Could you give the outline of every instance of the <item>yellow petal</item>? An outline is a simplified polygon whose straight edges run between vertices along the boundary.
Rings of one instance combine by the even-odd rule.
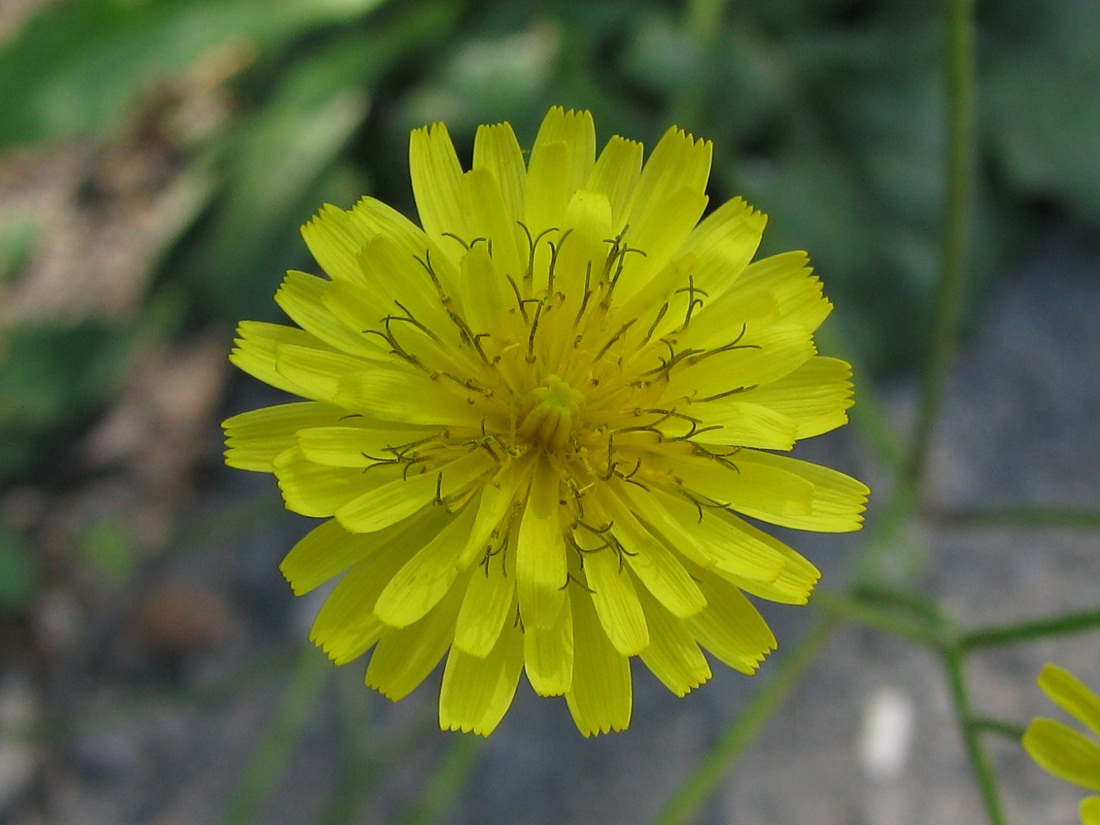
[[[748,579],[765,582],[774,581],[787,564],[785,555],[776,548],[778,540],[764,541],[721,518],[711,509],[700,507],[682,497],[655,490],[646,491],[632,485],[624,488],[631,501],[635,503],[635,510],[655,532],[665,537],[668,544],[684,556],[705,569],[717,568]]]
[[[617,290],[619,300],[627,298],[646,286],[655,275],[660,272],[682,246],[706,208],[709,199],[701,192],[685,187],[679,189],[640,215],[635,211],[631,213],[625,238],[627,245],[645,254],[627,255]]]
[[[712,156],[712,146],[709,141],[697,140],[682,130],[672,127],[665,132],[645,164],[634,192],[630,218],[630,224],[648,221],[649,213],[658,211],[663,203],[676,192],[685,187],[700,194],[704,192],[708,180]]]
[[[387,480],[400,472],[397,468],[382,467],[366,475],[359,468],[327,467],[307,460],[299,447],[295,446],[278,455],[273,463],[273,468],[287,508],[302,515],[317,517],[329,517],[343,505],[356,499],[380,484],[385,484]]]
[[[337,508],[334,514],[343,526],[351,532],[374,532],[410,516],[422,508],[458,493],[493,467],[494,461],[487,455],[479,451],[470,453],[430,471],[399,477],[375,487]],[[375,468],[364,476],[368,476],[389,468]]]
[[[490,253],[498,271],[511,274],[516,277],[520,271],[521,260],[526,260],[526,240],[517,222],[517,216],[511,215],[496,180],[491,173],[483,169],[475,169],[465,174],[462,182],[467,213],[468,235],[453,241],[447,249],[455,262],[459,262],[465,250],[476,243],[483,244]],[[523,256],[517,244],[523,238]]]
[[[525,671],[529,682],[537,694],[543,696],[565,695],[572,683],[574,660],[573,620],[569,592],[565,591],[563,603],[558,615],[549,627],[525,626],[524,631],[524,651]]]
[[[832,357],[815,356],[781,379],[752,389],[738,396],[741,401],[763,406],[788,418],[796,425],[795,438],[801,439],[823,434],[848,422],[846,410],[852,406],[851,366],[846,362]],[[694,414],[708,421],[711,415],[710,409],[720,407],[720,402],[694,407]]]
[[[281,563],[280,570],[297,596],[308,592],[371,554],[381,553],[392,547],[400,547],[406,558],[413,548],[425,546],[454,516],[443,508],[436,508],[420,519],[410,520],[372,534],[353,534],[346,531],[334,520],[328,520],[310,532],[294,546]],[[379,590],[371,600],[361,605],[366,611],[371,608],[386,580],[392,577],[390,572],[379,585]]]
[[[624,730],[629,726],[632,707],[632,692],[629,659],[616,651],[604,632],[590,599],[582,596],[573,600],[574,642],[575,648],[572,684],[566,695],[567,705],[578,729],[585,737],[614,730]]]
[[[617,651],[624,656],[635,656],[648,646],[649,638],[644,615],[629,571],[610,547],[585,554],[583,568],[591,595],[591,599],[605,633]]]
[[[347,533],[335,520],[330,519],[321,524],[296,543],[280,565],[280,570],[289,583],[295,595],[302,595],[339,574],[366,556],[374,542],[364,536]]]
[[[228,466],[253,471],[273,472],[274,457],[296,444],[298,429],[329,426],[337,424],[347,411],[333,405],[316,402],[297,402],[261,408],[233,416],[222,423],[226,436],[226,462]]]
[[[465,206],[462,196],[462,170],[445,124],[437,123],[430,127],[414,130],[410,137],[409,159],[413,191],[421,224],[428,235],[439,241],[444,233],[451,232],[464,237],[468,235]]]
[[[627,217],[627,208],[642,167],[643,147],[641,143],[614,135],[601,152],[589,178],[585,185],[586,189],[604,193],[608,199],[612,213],[611,238],[622,230]]]
[[[767,654],[775,649],[776,641],[766,623],[748,599],[735,587],[710,573],[701,572],[699,583],[708,603],[705,609],[687,621],[687,625],[701,645],[728,666],[747,674],[753,674]]]
[[[809,332],[803,327],[792,325],[771,325],[746,335],[741,328],[730,329],[725,333],[724,349],[711,350],[711,354],[686,357],[682,362],[686,366],[671,373],[664,397],[672,399],[685,398],[690,402],[702,402],[781,379],[815,356],[816,350]]]
[[[452,642],[455,620],[460,603],[462,588],[457,585],[423,618],[408,627],[389,631],[381,638],[372,654],[366,674],[366,684],[380,692],[392,701],[398,701],[406,696],[426,678],[438,663]]]
[[[377,238],[382,237],[391,242],[408,258],[424,257],[426,251],[432,246],[432,242],[421,228],[395,209],[371,197],[363,197],[348,214],[351,223],[360,227],[368,240],[361,248],[356,260],[361,263],[363,259],[362,252],[364,247]],[[446,287],[453,283],[454,270],[444,259],[438,263],[438,272]],[[376,284],[368,277],[368,273],[361,272],[359,282],[370,288],[376,288]],[[386,298],[394,297],[392,293],[384,292]]]
[[[471,575],[465,596],[457,619],[454,646],[464,652],[476,657],[486,657],[497,643],[502,630],[509,624],[517,624],[515,592],[515,550],[514,545],[491,557],[486,558]]]
[[[521,149],[511,126],[507,123],[479,126],[475,136],[473,156],[473,169],[486,169],[496,179],[504,201],[506,218],[514,224],[524,216],[524,192],[526,180],[526,169]]]
[[[334,351],[282,343],[276,347],[276,369],[278,373],[304,390],[303,394],[307,397],[330,402],[336,394],[341,381],[346,374],[361,372],[372,363],[360,357]]]
[[[384,353],[374,339],[362,335],[362,323],[350,326],[333,315],[324,304],[324,297],[332,282],[301,272],[289,271],[274,299],[291,319],[305,330],[335,349],[348,353],[376,358]]]
[[[485,657],[472,656],[456,648],[451,648],[443,675],[439,708],[441,729],[456,730],[487,736],[495,729],[512,703],[523,663],[523,633],[517,628],[508,628],[501,635],[492,651]]]
[[[1082,825],[1100,825],[1100,797],[1094,796],[1082,800],[1079,807],[1079,813],[1082,821]]]
[[[408,456],[415,451],[415,444],[439,433],[431,430],[393,429],[369,426],[332,426],[301,429],[297,434],[297,442],[306,458],[318,464],[341,467],[371,467],[377,465],[397,462],[397,456]]]
[[[468,403],[467,398],[477,401],[480,394],[452,383],[444,384],[442,378],[434,380],[411,367],[407,368],[396,365],[391,368],[378,368],[342,375],[334,399],[340,406],[380,419],[408,425],[464,426],[478,429],[485,415],[477,403]]]
[[[335,281],[330,283],[320,299],[327,311],[342,324],[357,331],[364,338],[378,341],[381,345],[386,343],[376,335],[368,334],[367,330],[374,330],[380,333],[385,329],[385,318],[394,312],[396,308],[392,300],[376,291],[366,288],[363,284],[344,281]]]
[[[381,307],[385,314],[362,325],[381,331],[387,329],[383,320],[389,316],[400,320],[389,328],[396,340],[406,349],[423,346],[432,340],[442,342],[446,346],[459,344],[458,329],[448,316],[440,297],[440,289],[454,289],[445,282],[449,279],[457,281],[457,268],[446,255],[432,255],[427,239],[421,247],[411,250],[390,235],[379,235],[368,243],[360,253],[358,261],[363,274],[362,289],[374,295],[365,299],[365,307],[379,302],[377,296],[383,296]],[[358,285],[334,284],[329,290],[334,300],[326,305],[337,315],[335,302],[351,295]]]
[[[812,275],[805,252],[796,251],[782,253],[758,260],[749,265],[736,285],[739,291],[765,287],[771,290],[779,303],[780,316],[786,323],[799,324],[810,330],[815,330],[831,312],[831,304],[823,297],[820,280]]]
[[[516,570],[520,610],[525,626],[548,627],[555,621],[561,608],[567,580],[566,548],[559,512],[559,476],[547,459],[541,458],[534,467],[531,486],[519,529]]]
[[[408,549],[395,541],[381,545],[354,566],[340,581],[324,603],[314,622],[310,637],[338,666],[350,662],[365,652],[390,630],[374,614],[372,608],[382,590],[408,557]]]
[[[784,512],[774,507],[744,506],[735,504],[735,508],[746,515],[788,527],[826,532],[846,532],[861,529],[869,490],[864,484],[838,471],[797,459],[750,450],[742,450],[732,459],[742,473],[750,475],[766,468],[767,474],[776,471],[798,477],[814,486],[809,513]]]
[[[566,110],[560,107],[553,107],[548,112],[539,128],[531,153],[531,163],[535,163],[543,145],[562,142],[568,150],[568,164],[559,167],[559,173],[566,178],[566,187],[569,194],[582,186],[592,172],[594,163],[596,142],[594,122],[590,111]],[[529,181],[528,194],[535,184]]]
[[[1037,718],[1032,721],[1025,732],[1022,742],[1025,749],[1035,762],[1049,772],[1060,778],[1092,791],[1100,791],[1100,745],[1079,732],[1051,719]]]
[[[458,516],[417,552],[394,576],[383,590],[374,606],[375,615],[389,627],[402,628],[416,622],[438,603],[450,589],[458,574],[457,559],[473,521],[475,510],[467,506]]]
[[[639,592],[645,613],[650,635],[650,644],[641,654],[642,661],[672,693],[681,697],[708,681],[712,674],[706,659],[688,628],[683,622],[671,614],[653,598],[644,592]]]
[[[276,368],[276,354],[278,346],[289,345],[317,348],[323,350],[328,349],[318,338],[302,330],[287,326],[262,322],[244,321],[239,324],[237,330],[240,337],[234,340],[235,346],[228,359],[240,369],[265,383],[293,394],[318,400],[327,400],[311,396],[309,390],[281,374]]]
[[[532,238],[537,238],[549,229],[561,229],[565,213],[572,191],[569,187],[567,168],[569,160],[569,148],[562,140],[540,144],[533,149],[528,167],[524,223]]]
[[[741,198],[734,198],[720,206],[694,229],[682,247],[682,252],[694,254],[696,262],[693,271],[697,287],[706,292],[711,301],[733,286],[757,252],[767,220],[766,216],[754,209]]]
[[[699,443],[779,450],[789,450],[794,446],[799,429],[795,421],[785,414],[767,406],[738,400],[734,401],[727,398],[709,404],[691,405],[690,414],[700,419],[700,431],[693,439]],[[745,397],[740,394],[736,398],[740,399]]]
[[[801,475],[767,463],[746,458],[755,454],[749,450],[741,450],[720,461],[712,458],[693,456],[677,457],[671,465],[683,488],[706,503],[729,508],[770,521],[809,516],[815,492],[814,484]]]
[[[707,602],[689,573],[657,536],[650,532],[638,520],[621,499],[626,494],[619,489],[619,496],[605,496],[600,498],[614,522],[615,537],[622,543],[626,563],[646,588],[666,609],[679,618],[687,618],[701,610]]]
[[[506,323],[505,316],[509,308],[515,308],[515,298],[505,294],[504,289],[510,289],[498,271],[484,244],[474,245],[461,259],[461,305],[463,315],[475,335],[490,333],[498,335]]]
[[[501,522],[512,512],[517,493],[521,487],[526,488],[529,482],[532,463],[527,461],[512,462],[497,474],[482,490],[476,519],[459,562],[460,569],[464,569],[481,558],[492,549],[492,543],[503,537],[510,524]]]
[[[637,291],[661,268],[684,242],[706,205],[705,189],[711,163],[712,147],[709,141],[697,140],[674,127],[665,133],[644,165],[628,206],[627,239],[630,245],[643,250],[646,257],[633,256],[632,271],[625,272],[621,296],[625,297]]]
[[[570,234],[559,242],[560,249],[554,270],[553,292],[563,293],[574,305],[571,313],[563,309],[567,321],[572,322],[586,287],[586,271],[590,276],[590,288],[594,288],[604,265],[609,249],[608,239],[611,235],[612,211],[606,194],[581,188],[573,193],[566,210],[564,226]]]
[[[710,511],[716,520],[723,523],[739,537],[735,540],[741,544],[750,543],[770,548],[776,553],[784,557],[784,565],[775,579],[765,581],[740,575],[725,564],[715,564],[711,570],[747,593],[784,604],[806,604],[821,574],[810,562],[782,542],[734,515],[724,511]]]
[[[375,233],[361,223],[353,220],[351,214],[330,204],[326,204],[319,213],[301,228],[301,233],[312,255],[331,278],[349,281],[360,281],[362,276],[357,261],[359,252]]]
[[[1048,663],[1043,668],[1038,679],[1038,686],[1053,702],[1087,726],[1095,734],[1100,737],[1100,697],[1086,686],[1083,682],[1063,668]]]

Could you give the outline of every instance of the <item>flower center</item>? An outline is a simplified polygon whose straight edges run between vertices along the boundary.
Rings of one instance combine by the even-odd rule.
[[[556,375],[550,375],[546,385],[535,388],[527,395],[527,402],[534,404],[524,417],[517,434],[533,446],[539,446],[551,453],[560,453],[569,442],[573,426],[573,420],[585,397]]]

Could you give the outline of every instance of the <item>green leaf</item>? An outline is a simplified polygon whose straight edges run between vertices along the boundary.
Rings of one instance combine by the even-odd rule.
[[[108,583],[117,587],[122,586],[132,578],[137,571],[140,561],[139,553],[133,542],[129,523],[125,518],[115,515],[104,515],[97,518],[83,530],[80,540],[85,556],[100,576]]]
[[[6,340],[0,339],[0,457],[0,482],[30,469],[43,457],[57,448],[60,436],[75,430],[104,403],[116,387],[130,349],[131,335],[127,330],[95,322],[83,322],[76,325],[27,328],[13,330]]]
[[[980,66],[987,66],[984,76],[985,119],[993,151],[1013,186],[1034,197],[1059,199],[1086,220],[1100,224],[1100,164],[1096,163],[1100,141],[1100,4],[1088,0],[1066,0],[1029,9],[1030,14],[1004,21],[992,36]]]
[[[35,572],[27,542],[21,534],[0,520],[0,614],[20,612],[29,606],[35,588]]]
[[[4,116],[0,121],[0,145],[97,132],[109,127],[144,88],[156,81],[177,74],[205,52],[225,43],[254,45],[262,51],[280,48],[297,35],[322,26],[344,23],[374,9],[385,0],[218,0],[77,0],[52,5],[29,22],[20,36],[0,51],[0,100],[4,101]]]
[[[208,311],[234,321],[266,306],[287,267],[304,264],[305,248],[297,230],[327,199],[348,193],[346,184],[334,195],[333,182],[349,180],[347,167],[338,162],[367,113],[371,92],[381,76],[410,50],[422,46],[447,30],[439,26],[442,9],[430,5],[372,30],[352,32],[320,47],[283,69],[284,75],[263,106],[241,125],[225,147],[226,187],[202,231],[190,239],[185,268],[209,300]],[[359,180],[350,199],[358,199],[363,187]]]

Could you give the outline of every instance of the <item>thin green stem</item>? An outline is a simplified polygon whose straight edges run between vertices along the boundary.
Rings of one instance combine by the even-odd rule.
[[[1051,618],[969,631],[963,634],[959,640],[959,647],[965,651],[984,648],[1021,643],[1049,637],[1084,632],[1100,628],[1100,609],[1089,610],[1065,614]]]
[[[971,726],[976,732],[996,734],[1011,739],[1018,744],[1025,732],[1024,726],[987,717],[973,717],[971,721]]]
[[[821,351],[833,353],[847,361],[851,365],[853,374],[858,378],[855,389],[855,404],[849,411],[851,423],[878,460],[896,476],[900,474],[906,459],[904,442],[899,436],[879,392],[870,378],[871,371],[861,362],[858,349],[847,344],[843,329],[836,326],[836,319],[819,329],[815,334]]]
[[[994,774],[987,755],[981,743],[971,710],[965,675],[964,653],[957,644],[943,647],[942,654],[958,725],[970,763],[984,803],[990,825],[1006,825]]]
[[[1100,528],[1100,510],[1058,507],[1010,506],[941,512],[929,515],[940,525],[948,527],[1044,527],[1093,529]]]
[[[360,820],[362,808],[385,774],[384,761],[381,757],[387,748],[380,746],[378,735],[369,712],[373,703],[364,701],[362,680],[358,673],[353,680],[344,672],[335,677],[336,697],[336,710],[340,719],[340,752],[336,775],[336,783],[324,809],[315,821],[315,825],[342,825]]]
[[[904,478],[910,483],[919,485],[925,474],[927,459],[951,358],[956,347],[962,307],[970,226],[974,160],[974,55],[973,0],[944,0],[946,39],[945,79],[946,83],[946,193],[941,268],[937,290],[934,325],[929,356],[924,368],[916,426]]]
[[[446,812],[465,787],[469,776],[476,765],[485,740],[481,737],[464,734],[455,737],[446,754],[426,787],[419,794],[415,803],[397,820],[400,825],[429,825],[444,821]]]
[[[893,572],[901,559],[899,548],[904,546],[902,542],[903,532],[910,522],[917,505],[916,487],[900,478],[895,486],[884,495],[876,495],[877,508],[874,520],[868,525],[860,551],[853,564],[854,579],[860,583],[877,583],[899,578]]]
[[[304,649],[293,671],[276,712],[267,729],[252,751],[252,756],[227,805],[222,818],[222,825],[247,825],[257,820],[275,787],[302,732],[312,716],[321,692],[332,671],[331,665],[321,653],[311,646]]]
[[[915,644],[928,647],[938,647],[939,637],[935,627],[921,617],[913,617],[902,615],[894,608],[869,603],[858,598],[842,594],[819,591],[813,597],[813,603],[835,618],[854,622],[870,629],[907,639]]]
[[[679,787],[653,821],[652,825],[687,825],[715,791],[736,761],[754,740],[768,720],[774,715],[810,665],[814,662],[831,636],[836,620],[826,614],[817,620],[807,634],[794,645],[773,672],[771,679],[746,705],[695,769]]]

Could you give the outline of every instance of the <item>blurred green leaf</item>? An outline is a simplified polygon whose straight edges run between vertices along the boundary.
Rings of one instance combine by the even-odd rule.
[[[0,229],[0,286],[9,279],[17,276],[30,259],[41,229],[31,216],[20,216]]]
[[[57,448],[57,436],[74,431],[110,396],[116,387],[130,349],[131,335],[127,330],[97,322],[83,322],[73,326],[36,327],[12,330],[6,340],[0,341],[0,433],[0,481],[29,468],[45,454]]]
[[[19,612],[28,607],[34,591],[35,579],[35,571],[30,555],[30,550],[23,536],[0,519],[0,614]]]
[[[111,585],[120,586],[128,582],[137,571],[141,560],[133,541],[127,520],[120,516],[105,515],[94,520],[81,534],[81,543],[85,556],[99,574]]]
[[[282,270],[303,258],[304,248],[297,230],[332,193],[325,190],[328,176],[367,113],[373,84],[403,55],[441,35],[440,21],[449,15],[444,6],[418,6],[417,13],[388,21],[377,29],[351,32],[324,44],[287,67],[264,106],[243,123],[225,147],[226,187],[202,232],[187,241],[193,248],[186,266],[210,302],[206,309],[232,321],[251,314],[259,303],[267,307]]]
[[[1061,200],[1088,222],[1100,222],[1100,37],[1100,4],[1092,0],[1068,0],[1050,5],[1010,4],[1016,14],[1000,10],[1003,16],[991,33],[984,57],[985,117],[996,159],[1009,175],[1010,185],[1032,196]]]
[[[0,100],[4,100],[4,116],[0,121],[0,145],[82,134],[108,128],[143,87],[179,71],[207,51],[228,41],[272,50],[310,29],[347,22],[376,8],[385,0],[239,0],[79,0],[53,4],[29,22],[19,37],[0,52]]]

